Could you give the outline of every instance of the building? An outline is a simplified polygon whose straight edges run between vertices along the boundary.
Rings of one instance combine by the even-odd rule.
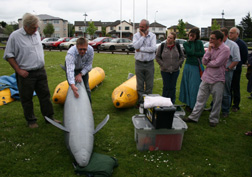
[[[82,37],[84,36],[89,39],[95,38],[97,37],[101,37],[102,35],[102,31],[103,23],[100,21],[95,21],[89,20],[91,21],[87,21],[85,25],[84,21],[76,21],[74,22],[75,36],[78,37],[82,36]],[[90,36],[90,35],[86,33],[86,29],[88,28],[90,22],[93,22],[95,27],[97,28],[96,32],[95,32],[94,36]]]
[[[100,37],[103,35],[103,30],[106,35],[111,36],[115,38],[119,38],[122,33],[122,38],[126,38],[131,39],[133,38],[133,34],[139,31],[139,23],[135,23],[135,25],[129,20],[129,22],[125,21],[125,20],[121,22],[122,21],[118,20],[114,22],[109,22],[93,21],[95,26],[97,30],[94,35],[94,37],[89,36],[88,34],[84,33],[85,26],[84,21],[76,21],[74,22],[75,30],[75,35],[78,36],[84,36],[88,38],[89,39],[93,38]],[[149,30],[157,35],[157,39],[164,39],[166,35],[166,26],[163,25],[156,22],[150,24],[150,26]],[[88,26],[88,21],[86,24],[86,29]],[[133,26],[135,26],[135,29],[133,31]]]
[[[169,33],[174,32],[178,35],[179,31],[178,29],[178,25],[174,25],[172,26],[167,29],[167,31],[168,35]],[[186,34],[188,34],[190,30],[194,27],[195,27],[195,26],[187,22],[185,24],[185,28]]]
[[[51,37],[68,37],[68,21],[58,17],[54,17],[46,14],[40,14],[42,15],[37,15],[39,18],[41,22],[39,26],[38,30],[41,36],[42,37],[46,37],[43,31],[47,24],[52,24],[55,30]],[[19,27],[20,29],[23,26],[22,19],[18,19]]]
[[[207,27],[201,28],[201,38],[209,38],[211,31],[211,27],[212,26],[215,20],[216,20],[217,24],[221,25],[220,26],[220,28],[224,27],[228,29],[229,30],[233,27],[235,26],[235,19],[229,19],[219,18],[215,18],[215,19],[211,19],[211,25],[210,27]]]

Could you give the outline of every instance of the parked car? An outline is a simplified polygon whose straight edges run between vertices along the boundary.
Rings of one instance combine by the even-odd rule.
[[[71,39],[71,37],[65,37],[61,38],[56,41],[49,42],[49,45],[48,43],[47,47],[54,48],[59,48],[60,44],[64,42],[69,42]]]
[[[60,44],[60,48],[63,49],[68,49],[75,45],[78,38],[72,38],[69,42],[65,42]]]
[[[209,42],[208,42],[204,44],[204,49],[206,53],[206,49],[207,50],[209,46]]]
[[[99,37],[95,39],[87,43],[95,49],[100,50],[101,50],[101,44],[106,42],[110,42],[113,38],[109,37]]]
[[[45,48],[49,46],[50,42],[55,41],[56,41],[60,38],[56,38],[52,37],[54,38],[45,38],[41,41],[43,46],[43,48]]]
[[[109,50],[107,49],[112,50],[120,49],[124,50],[127,49],[127,45],[131,43],[132,41],[130,39],[124,38],[115,38],[117,39],[113,39],[109,42],[101,44],[101,49],[104,50]]]

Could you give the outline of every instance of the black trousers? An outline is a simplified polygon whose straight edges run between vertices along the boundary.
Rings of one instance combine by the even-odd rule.
[[[240,100],[240,81],[242,69],[238,68],[235,70],[234,71],[232,80],[231,89],[231,97],[232,95],[231,101],[231,105],[233,102],[233,106],[231,107],[234,107],[238,109],[241,109],[239,108]]]
[[[41,68],[41,69],[30,71],[28,77],[24,78],[16,73],[17,84],[19,91],[20,98],[24,113],[25,118],[28,124],[36,123],[37,119],[34,114],[33,103],[33,95],[34,91],[35,91],[38,97],[40,105],[40,109],[42,113],[43,116],[46,116],[50,118],[53,118],[54,110],[53,112],[53,107],[52,103],[50,99],[50,93],[47,80],[47,76],[46,72],[44,68]]]

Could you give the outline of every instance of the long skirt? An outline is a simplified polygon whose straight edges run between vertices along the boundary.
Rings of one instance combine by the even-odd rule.
[[[183,74],[180,87],[180,91],[179,100],[184,103],[192,109],[193,109],[196,103],[199,86],[201,82],[201,80],[198,66],[195,65],[185,64],[183,72]]]

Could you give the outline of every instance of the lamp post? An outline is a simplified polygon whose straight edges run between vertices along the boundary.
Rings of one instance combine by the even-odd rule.
[[[86,27],[86,18],[88,15],[87,16],[86,11],[84,15],[83,13],[84,18],[85,16],[84,20],[84,24],[83,37],[85,37]]]
[[[156,15],[158,11],[155,12],[154,27],[154,34],[156,30]]]
[[[224,26],[224,9],[222,12],[222,29]]]
[[[159,11],[156,11],[155,14],[155,20],[154,20],[156,23],[156,13]]]

